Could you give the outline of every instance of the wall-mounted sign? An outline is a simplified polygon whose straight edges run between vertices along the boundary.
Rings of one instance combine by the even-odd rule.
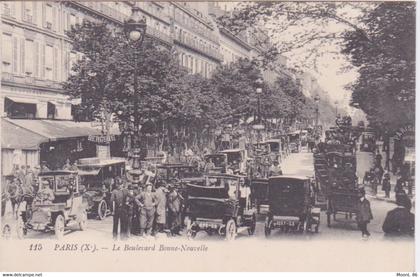
[[[88,140],[96,143],[108,143],[112,142],[116,140],[115,135],[107,135],[109,136],[103,135],[89,135],[88,138]]]

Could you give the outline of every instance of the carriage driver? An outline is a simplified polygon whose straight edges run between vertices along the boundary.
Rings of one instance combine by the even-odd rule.
[[[36,203],[37,202],[40,202],[44,204],[50,204],[55,199],[54,194],[51,188],[50,187],[50,182],[46,180],[41,182],[41,188],[38,192],[35,198]]]

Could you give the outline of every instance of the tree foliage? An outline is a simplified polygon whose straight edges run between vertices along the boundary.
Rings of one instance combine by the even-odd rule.
[[[415,117],[415,3],[405,2],[394,3],[390,2],[384,2],[368,13],[362,21],[365,30],[363,34],[357,30],[348,31],[345,35],[345,46],[342,51],[349,56],[352,64],[358,68],[360,76],[351,86],[353,92],[352,99],[367,115],[371,123],[377,126],[383,127],[389,131],[393,132],[405,125],[413,124]]]
[[[219,66],[214,72],[211,78],[207,79],[198,74],[192,75],[179,65],[176,53],[155,43],[152,39],[146,38],[141,48],[134,48],[119,29],[113,29],[108,24],[83,21],[83,23],[72,28],[68,35],[73,42],[73,49],[83,54],[81,59],[72,67],[73,73],[68,79],[64,86],[68,94],[74,97],[81,97],[82,103],[78,110],[79,118],[89,120],[103,120],[104,111],[113,115],[113,119],[119,124],[121,131],[133,131],[132,122],[140,122],[141,132],[161,148],[172,150],[182,148],[183,143],[190,144],[204,143],[209,130],[226,123],[237,123],[256,114],[258,98],[256,91],[256,81],[262,74],[258,64],[246,59],[240,59],[234,63]],[[311,109],[307,104],[300,85],[291,77],[282,76],[273,84],[264,83],[261,98],[261,110],[265,118],[287,118],[291,121],[304,117],[312,117]],[[137,71],[137,90],[134,76]]]

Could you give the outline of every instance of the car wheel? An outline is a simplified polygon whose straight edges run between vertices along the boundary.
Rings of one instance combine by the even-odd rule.
[[[9,239],[11,236],[11,229],[10,225],[6,224],[3,226],[2,233],[2,237],[5,239]]]
[[[107,211],[108,209],[107,204],[105,200],[101,200],[98,205],[98,217],[101,221],[102,220],[106,217]]]
[[[64,230],[65,226],[64,217],[62,215],[58,215],[56,218],[54,225],[54,229],[56,238],[59,240],[63,238],[64,234]]]
[[[255,213],[252,218],[251,224],[248,229],[248,233],[250,236],[254,234],[256,229],[256,218]]]
[[[226,240],[231,241],[229,240],[234,240],[236,235],[236,224],[234,220],[233,219],[229,219],[226,225],[226,232],[225,236]]]
[[[79,227],[81,231],[82,231],[86,230],[87,224],[87,215],[86,211],[83,211],[80,216]]]

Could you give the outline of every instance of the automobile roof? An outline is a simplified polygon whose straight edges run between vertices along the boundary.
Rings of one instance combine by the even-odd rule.
[[[235,179],[240,178],[245,176],[239,175],[230,174],[220,173],[221,174],[215,173],[216,174],[211,173],[213,174],[209,174],[203,177],[214,178],[228,178]]]
[[[281,139],[268,139],[264,141],[264,143],[277,142],[281,142]]]
[[[244,151],[244,149],[236,148],[234,149],[228,149],[220,151],[222,153],[230,153]]]
[[[194,166],[186,164],[180,163],[163,163],[165,164],[161,164],[157,165],[157,168],[193,168]]]
[[[116,164],[125,163],[125,160],[119,159],[106,159],[104,160],[99,160],[99,162],[97,163],[91,163],[81,164],[77,164],[77,167],[102,167]]]
[[[309,180],[309,177],[301,175],[282,175],[280,176],[274,176],[269,178],[269,180],[274,180],[289,179],[293,179],[305,181],[303,180]]]
[[[77,171],[63,170],[56,170],[52,171],[47,171],[41,172],[37,175],[40,176],[49,176],[64,175],[68,175],[75,174],[79,173]]]

